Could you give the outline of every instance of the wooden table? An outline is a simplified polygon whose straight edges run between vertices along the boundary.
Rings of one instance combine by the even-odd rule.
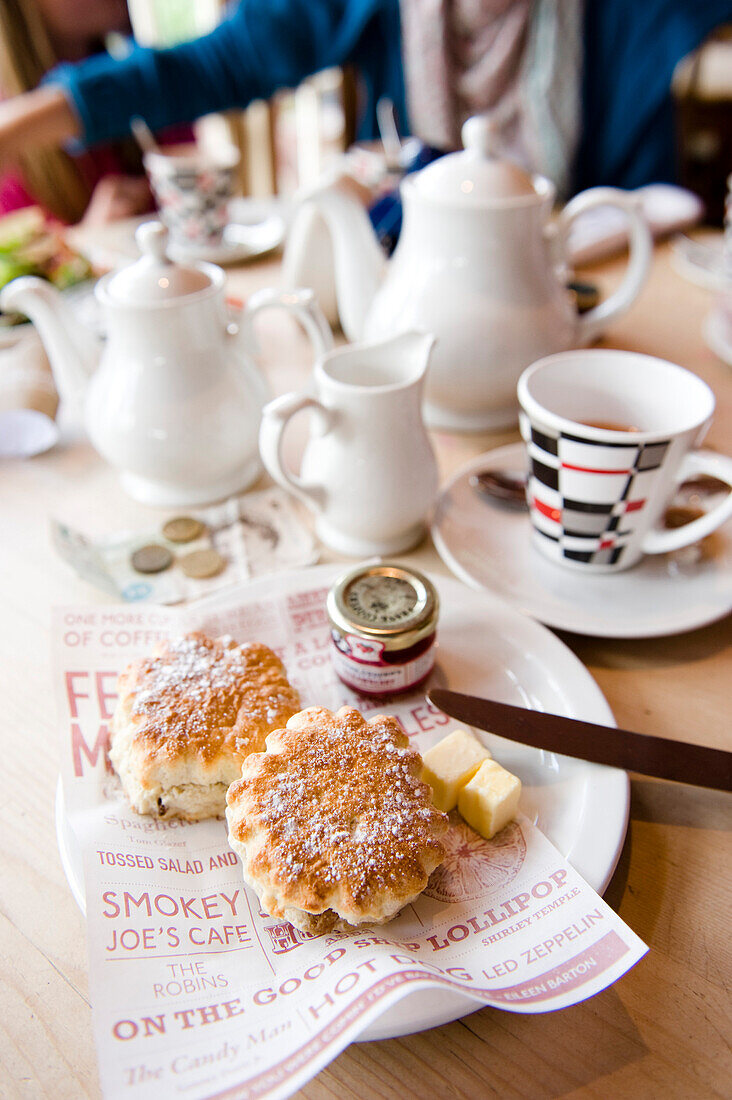
[[[729,989],[732,963],[729,921],[732,803],[727,795],[634,777],[628,839],[605,897],[652,950],[625,978],[591,1001],[555,1014],[525,1016],[485,1009],[446,1026],[406,1038],[351,1046],[299,1094],[312,1100],[418,1097],[427,1100],[562,1096],[630,1098],[729,1096],[732,1069]],[[79,443],[28,461],[0,465],[0,676],[2,767],[0,874],[0,1097],[78,1098],[99,1096],[87,990],[86,929],[63,876],[56,845],[53,813],[58,761],[49,642],[50,615],[53,604],[98,602],[105,598],[81,581],[53,553],[47,535],[52,514],[93,534],[145,525],[151,513],[124,497],[112,473],[86,444]],[[595,676],[621,726],[732,749],[729,725],[730,619],[668,639],[617,641],[562,635]],[[631,312],[612,329],[612,345],[670,358],[702,375],[718,396],[718,411],[708,442],[722,451],[729,446],[732,397],[729,370],[703,344],[700,325],[709,305],[708,293],[683,281],[671,268],[669,247],[658,248],[649,285]],[[261,320],[267,371],[276,392],[302,385],[307,372],[305,342],[290,324],[273,317]],[[435,435],[443,479],[467,458],[518,438],[509,433],[466,437]],[[277,279],[276,260],[230,271],[231,292],[242,296]],[[440,574],[447,572],[430,545],[424,545],[407,559]],[[604,283],[616,279],[621,261],[586,273]]]

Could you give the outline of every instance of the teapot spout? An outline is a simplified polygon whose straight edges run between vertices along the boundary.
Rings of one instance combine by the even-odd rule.
[[[0,293],[0,310],[25,314],[35,325],[47,352],[61,401],[78,407],[85,393],[88,381],[100,358],[101,342],[87,327],[75,322],[59,291],[48,282],[37,277],[25,276],[16,279],[6,285]]]
[[[291,230],[284,262],[285,270],[296,268],[299,273],[294,285],[313,285],[306,271],[312,270],[313,279],[320,285],[324,283],[334,287],[337,310],[342,329],[350,341],[359,340],[363,334],[366,316],[387,264],[364,207],[359,202],[337,186],[331,186],[309,194]]]

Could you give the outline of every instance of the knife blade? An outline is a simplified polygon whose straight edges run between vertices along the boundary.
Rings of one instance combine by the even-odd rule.
[[[467,724],[526,745],[659,778],[732,792],[732,752],[640,733],[532,710],[435,687],[426,693],[429,701],[446,714]]]

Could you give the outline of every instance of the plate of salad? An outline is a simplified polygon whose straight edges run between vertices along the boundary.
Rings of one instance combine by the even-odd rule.
[[[28,207],[0,217],[0,289],[18,276],[33,275],[46,279],[61,291],[74,291],[73,297],[86,297],[92,285],[94,274],[91,264],[84,256],[70,247],[65,240],[62,226],[47,219],[39,207]],[[12,344],[28,329],[29,322],[23,315],[0,312],[0,347]]]

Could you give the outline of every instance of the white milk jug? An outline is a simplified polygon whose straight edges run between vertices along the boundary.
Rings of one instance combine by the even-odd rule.
[[[292,393],[274,400],[264,408],[260,435],[260,452],[267,470],[277,482],[304,502],[316,515],[316,531],[321,540],[336,551],[356,556],[402,552],[422,539],[438,485],[436,460],[421,415],[422,388],[434,340],[431,335],[407,333],[385,341],[352,345],[328,353],[316,363],[314,374],[315,396]],[[299,476],[286,468],[282,456],[283,435],[290,418],[305,408],[312,411],[310,433]]]

